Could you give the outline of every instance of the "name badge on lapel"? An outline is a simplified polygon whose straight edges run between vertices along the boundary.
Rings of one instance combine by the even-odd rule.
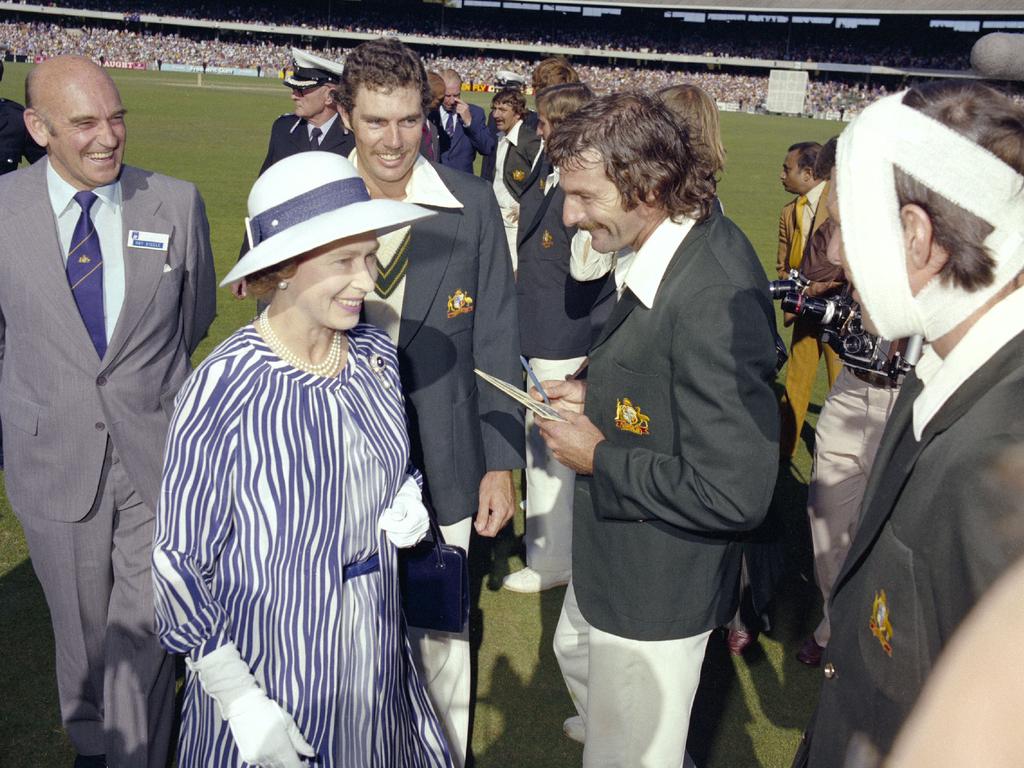
[[[170,234],[150,232],[135,230],[129,230],[127,243],[128,247],[159,251],[167,251],[168,249]]]

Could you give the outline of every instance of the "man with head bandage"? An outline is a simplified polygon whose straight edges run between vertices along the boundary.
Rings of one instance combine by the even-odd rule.
[[[856,287],[868,330],[891,339],[921,334],[929,344],[914,372],[907,377],[882,439],[861,507],[860,526],[832,592],[828,608],[833,632],[822,663],[824,678],[818,709],[795,764],[826,768],[842,767],[851,753],[884,755],[913,705],[938,654],[983,591],[1022,553],[999,530],[1013,509],[987,501],[982,472],[1007,447],[1024,441],[1024,221],[1024,110],[989,87],[975,82],[940,82],[884,98],[865,110],[845,131],[839,142],[836,173],[837,203],[845,272]]]

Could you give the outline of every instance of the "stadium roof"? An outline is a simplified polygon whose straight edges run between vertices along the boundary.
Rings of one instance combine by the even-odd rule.
[[[760,13],[768,12],[781,13],[845,14],[858,13],[877,15],[930,15],[969,16],[1024,16],[1024,4],[1019,0],[985,0],[972,2],[963,0],[702,0],[695,2],[672,0],[570,0],[546,0],[565,5],[588,5],[608,7],[646,7],[693,11]]]

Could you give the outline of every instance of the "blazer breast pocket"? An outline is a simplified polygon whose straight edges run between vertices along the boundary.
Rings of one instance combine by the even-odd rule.
[[[34,436],[38,435],[38,426],[39,418],[43,407],[9,392],[2,392],[0,396],[0,418],[4,424],[8,424],[17,428],[28,435]]]
[[[613,376],[608,385],[608,402],[605,408],[607,412],[601,414],[602,421],[611,427],[613,436],[603,429],[606,436],[618,443],[629,442],[636,439],[657,440],[659,434],[671,434],[671,418],[666,407],[668,394],[665,384],[658,376],[632,370],[617,362],[613,362]]]
[[[872,687],[883,697],[881,702],[891,702],[909,709],[922,685],[927,671],[926,623],[917,598],[918,582],[915,569],[913,553],[894,533],[890,524],[885,524],[872,551],[870,569],[863,570],[858,578],[864,581],[859,588],[861,602],[853,619],[857,626],[860,653],[871,676]]]

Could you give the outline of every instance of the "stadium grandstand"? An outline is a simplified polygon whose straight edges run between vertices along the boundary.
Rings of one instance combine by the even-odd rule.
[[[819,3],[758,0],[740,6],[726,2],[678,3],[534,3],[517,0],[448,0],[444,2],[335,2],[328,0],[289,5],[135,0],[78,1],[64,6],[0,2],[0,47],[9,59],[31,61],[65,53],[85,53],[109,66],[196,71],[279,78],[293,45],[314,49],[337,60],[363,39],[394,34],[418,49],[432,69],[452,67],[463,73],[471,88],[489,90],[499,69],[527,73],[541,56],[566,55],[599,92],[629,88],[651,90],[673,82],[692,81],[711,93],[723,109],[757,112],[765,108],[771,70],[807,72],[808,82],[800,114],[846,120],[870,101],[919,78],[969,76],[969,53],[974,42],[986,32],[1024,30],[1024,9],[1000,0],[967,10],[948,7],[950,3],[919,0],[883,4],[866,0],[848,0],[827,11]]]

